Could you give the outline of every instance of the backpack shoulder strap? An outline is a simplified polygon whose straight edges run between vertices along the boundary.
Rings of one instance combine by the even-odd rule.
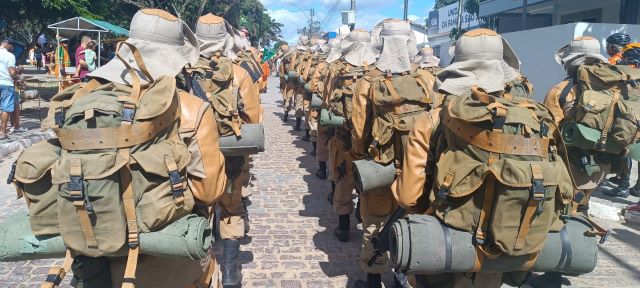
[[[570,77],[566,80],[570,81],[568,83],[561,92],[561,93],[559,97],[559,101],[560,107],[562,107],[566,104],[568,95],[572,90],[574,83],[575,85],[575,81],[574,77]]]

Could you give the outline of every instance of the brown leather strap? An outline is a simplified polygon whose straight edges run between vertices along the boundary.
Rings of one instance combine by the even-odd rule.
[[[529,271],[532,269],[536,262],[540,253],[533,253],[535,254],[531,254],[529,259],[522,265],[521,271]]]
[[[129,249],[122,288],[131,288],[135,287],[135,282],[136,272],[139,250],[139,240],[138,227],[135,206],[135,202],[133,190],[132,174],[129,163],[130,157],[130,151],[127,149],[119,149],[118,154],[127,160],[127,164],[123,166],[120,170],[121,188],[123,192],[122,197],[122,203],[124,210],[127,223],[127,242]]]
[[[613,124],[616,112],[615,110],[619,103],[620,99],[620,93],[619,91],[615,91],[614,93],[608,109],[609,112],[603,128],[602,131],[601,137],[598,142],[602,145],[602,146],[604,150],[604,144],[607,142],[608,134]]]
[[[426,83],[420,74],[416,74],[415,79],[419,85],[423,90],[425,94],[425,96],[421,101],[421,102],[430,104],[433,103],[432,91],[427,87]]]
[[[515,155],[547,157],[549,148],[550,141],[546,138],[530,137],[525,137],[521,135],[511,135],[482,129],[452,117],[445,113],[444,120],[444,125],[453,133],[460,138],[472,145],[489,152]]]
[[[87,247],[96,248],[98,247],[97,240],[94,232],[92,223],[87,210],[86,203],[87,198],[83,191],[81,159],[77,158],[71,158],[69,161],[69,174],[72,179],[75,178],[79,179],[79,187],[73,187],[77,185],[69,185],[70,189],[70,195],[73,199],[72,203],[75,208],[86,243]]]
[[[139,99],[141,92],[141,82],[140,78],[136,72],[131,66],[128,61],[123,58],[120,54],[121,45],[126,45],[130,50],[134,56],[134,59],[137,65],[140,70],[147,78],[149,82],[153,82],[153,78],[149,72],[144,62],[142,57],[137,48],[133,45],[129,43],[123,41],[118,43],[116,50],[116,55],[121,61],[127,69],[132,79],[132,91],[131,96],[135,98],[135,99]]]
[[[532,223],[535,218],[536,211],[538,207],[539,202],[544,200],[544,195],[545,194],[541,195],[542,200],[536,195],[532,194],[528,200],[528,204],[525,210],[525,214],[522,217],[515,243],[514,250],[521,250],[525,248],[525,239],[528,234],[530,228]],[[531,169],[534,181],[544,181],[542,173],[542,169],[539,165],[531,164]],[[534,189],[535,186],[531,188]]]
[[[486,239],[485,231],[487,231],[489,220],[495,197],[496,178],[493,174],[489,173],[485,179],[484,193],[483,197],[483,201],[480,212],[478,224],[475,234],[475,238],[477,243],[476,246],[482,246],[486,245],[485,241]],[[490,165],[494,163],[499,160],[499,154],[493,153],[489,154],[488,164]],[[483,247],[478,247],[479,249]],[[488,253],[484,253],[485,255]]]
[[[130,147],[144,143],[150,140],[162,131],[173,125],[178,111],[175,107],[171,107],[161,115],[149,121],[135,123],[130,125],[122,125],[118,127],[87,129],[61,129],[57,128],[53,129],[57,136],[63,149],[68,150],[85,150],[98,149],[121,148]],[[176,101],[171,105],[178,105]]]
[[[82,87],[75,91],[72,97],[68,100],[63,101],[63,108],[67,108],[77,101],[79,99],[87,95],[98,87],[100,86],[100,82],[94,79],[92,79],[92,80],[83,85]]]
[[[393,101],[393,102],[398,104],[403,102],[403,98],[402,98],[398,95],[396,90],[390,79],[391,78],[383,78],[385,79],[381,82],[385,84],[385,85],[392,97]]]
[[[71,271],[71,267],[74,259],[71,251],[67,248],[64,261],[61,267],[52,267],[48,272],[45,282],[41,284],[41,288],[53,288],[58,287],[69,271]]]

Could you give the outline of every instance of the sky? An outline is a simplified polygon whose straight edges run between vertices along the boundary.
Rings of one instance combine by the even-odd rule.
[[[341,18],[340,11],[345,11],[350,9],[350,0],[260,0],[268,11],[272,18],[284,25],[282,33],[283,39],[291,44],[297,40],[297,29],[303,27],[308,23],[309,9],[315,9],[315,18],[322,23],[323,31],[333,31],[337,29],[341,23]],[[360,28],[369,30],[379,22],[386,18],[403,18],[403,10],[404,0],[356,0],[356,28]],[[434,7],[434,0],[409,0],[408,18],[423,25],[429,11]]]

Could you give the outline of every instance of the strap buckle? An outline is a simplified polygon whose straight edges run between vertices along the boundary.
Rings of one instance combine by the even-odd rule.
[[[441,186],[437,194],[438,199],[445,203],[447,202],[447,198],[449,194],[454,175],[450,172],[445,175],[445,177]]]
[[[175,171],[169,171],[169,179],[171,186],[171,190],[173,194],[174,199],[181,197],[182,197],[184,192],[182,180],[180,175],[177,171],[173,170]]]
[[[54,287],[60,285],[63,279],[66,275],[66,271],[62,268],[58,267],[59,268],[51,268],[45,280],[45,282],[53,283]]]
[[[545,121],[541,121],[540,126],[540,134],[544,136],[546,136],[549,131],[549,126]]]
[[[71,175],[69,185],[68,183],[68,188],[71,192],[68,198],[75,202],[83,202],[85,210],[89,213],[94,213],[94,209],[87,194],[85,193],[84,188],[83,182],[83,177],[79,175]]]
[[[11,184],[13,181],[15,177],[15,174],[17,165],[17,161],[14,161],[12,165],[9,173],[7,179],[6,183],[9,184]]]
[[[58,128],[62,128],[64,124],[65,114],[65,109],[61,107],[58,107],[55,112],[54,116],[54,120],[55,124]]]
[[[132,123],[134,119],[135,115],[136,109],[135,105],[130,103],[125,103],[123,104],[121,121],[124,122]]]

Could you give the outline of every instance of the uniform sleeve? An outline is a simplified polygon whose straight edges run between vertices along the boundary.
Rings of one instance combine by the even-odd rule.
[[[224,172],[225,167],[224,162],[224,158],[219,148],[219,137],[217,127],[212,109],[209,104],[194,97],[186,93],[181,93],[181,123],[180,134],[187,146],[191,156],[187,169],[189,185],[195,198],[209,206],[213,205],[221,196],[226,185],[227,178]]]
[[[311,79],[312,87],[312,91],[315,93],[319,93],[321,89],[323,86],[322,80],[322,76],[325,71],[326,65],[328,65],[324,62],[318,64],[313,74]]]
[[[425,193],[425,185],[427,181],[426,169],[429,153],[431,136],[435,128],[435,124],[441,109],[437,108],[420,116],[416,121],[413,128],[408,136],[403,161],[402,172],[396,179],[392,186],[392,192],[399,205],[411,213],[423,213],[427,208],[427,201]]]
[[[368,154],[368,147],[371,141],[371,126],[373,122],[373,117],[372,104],[369,100],[369,94],[370,82],[363,79],[357,82],[357,87],[352,100],[352,114],[351,121],[353,125],[351,141],[352,139],[352,147],[346,158],[351,160],[362,159]]]
[[[547,94],[543,103],[550,111],[554,117],[554,121],[557,125],[563,120],[564,116],[564,112],[559,100],[559,98],[562,92],[569,83],[569,81],[563,81],[557,85],[551,88],[551,89]],[[575,98],[575,91],[572,89],[567,97],[566,101],[573,101]]]

